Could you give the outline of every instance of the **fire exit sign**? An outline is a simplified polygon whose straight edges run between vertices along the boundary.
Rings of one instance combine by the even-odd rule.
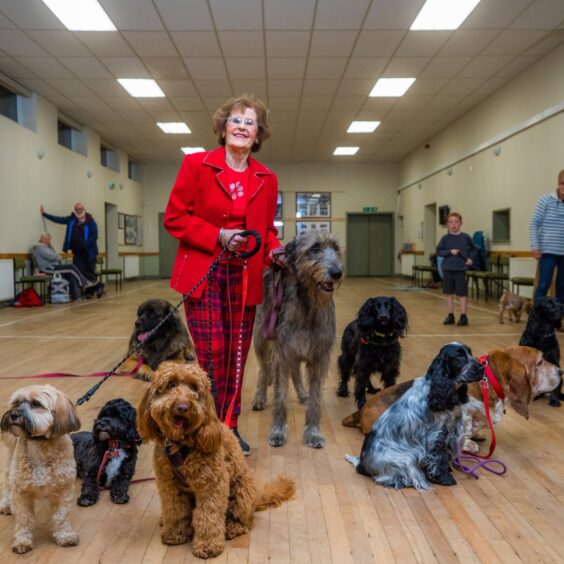
[[[363,213],[376,213],[378,208],[376,207],[363,207]]]

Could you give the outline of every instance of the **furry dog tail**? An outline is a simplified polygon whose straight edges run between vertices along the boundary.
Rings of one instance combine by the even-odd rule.
[[[278,476],[278,477],[264,486],[258,498],[255,510],[258,511],[262,511],[271,508],[279,507],[283,502],[292,498],[295,494],[295,481],[283,476]]]
[[[346,427],[360,427],[360,411],[356,411],[343,419],[342,421],[342,425]]]

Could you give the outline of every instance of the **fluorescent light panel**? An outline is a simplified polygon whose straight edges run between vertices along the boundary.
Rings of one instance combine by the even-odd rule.
[[[63,24],[68,29],[72,31],[116,31],[116,28],[104,10],[100,5],[97,0],[43,0],[44,4],[48,7]]]
[[[184,154],[191,154],[205,151],[205,148],[201,147],[182,147],[181,149]]]
[[[427,0],[409,29],[414,30],[454,30],[459,28],[459,27],[480,1],[481,0]]]
[[[338,147],[335,149],[333,154],[339,156],[354,155],[358,152],[359,148],[360,147]]]
[[[188,127],[186,123],[182,122],[157,122],[157,124],[165,133],[170,134],[190,134],[191,132],[190,128]]]
[[[369,94],[370,97],[402,97],[415,81],[415,78],[379,78]]]
[[[164,93],[158,85],[153,79],[121,79],[116,79],[124,89],[133,97],[165,97]]]
[[[352,121],[346,133],[370,133],[374,132],[381,122],[379,121]]]

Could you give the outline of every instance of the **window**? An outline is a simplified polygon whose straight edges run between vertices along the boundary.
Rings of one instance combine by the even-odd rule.
[[[119,173],[119,160],[117,152],[115,150],[104,144],[101,144],[101,162],[102,166],[109,168]]]
[[[59,113],[57,124],[58,132],[58,142],[61,146],[85,156],[87,155],[87,138],[86,133],[82,125],[76,122],[71,118]]]
[[[0,114],[16,122],[18,121],[17,100],[17,96],[16,94],[0,85]]]
[[[139,182],[140,180],[140,168],[139,164],[131,160],[128,160],[128,178],[135,181]]]
[[[510,242],[510,208],[506,209],[498,210],[493,211],[492,240],[492,242],[500,243],[501,242]]]

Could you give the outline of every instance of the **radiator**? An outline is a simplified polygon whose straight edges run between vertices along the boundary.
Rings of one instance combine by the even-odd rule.
[[[124,258],[124,275],[125,279],[132,278],[136,278],[140,276],[140,256],[132,256],[126,255]]]
[[[14,282],[13,261],[10,259],[0,259],[0,301],[9,300],[14,299]]]

